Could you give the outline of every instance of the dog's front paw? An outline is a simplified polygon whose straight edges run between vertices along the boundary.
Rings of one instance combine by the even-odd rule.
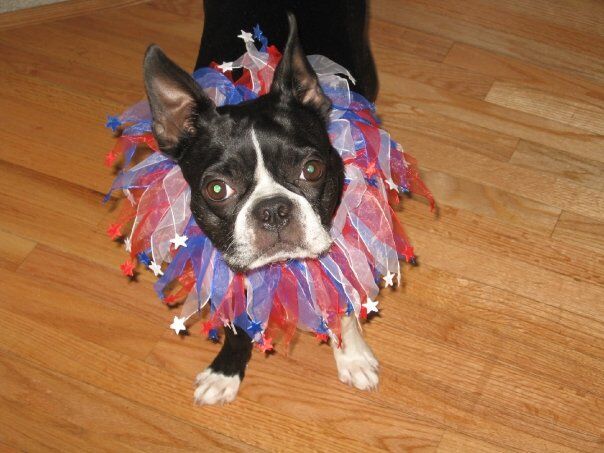
[[[208,367],[205,371],[197,375],[195,386],[194,399],[195,403],[201,405],[220,405],[229,403],[235,400],[241,381],[239,375],[227,376]]]
[[[367,348],[367,350],[357,351],[348,351],[344,353],[336,354],[336,363],[338,371],[338,376],[340,381],[361,390],[373,390],[377,388],[379,382],[378,367],[378,362],[373,355],[371,351]]]

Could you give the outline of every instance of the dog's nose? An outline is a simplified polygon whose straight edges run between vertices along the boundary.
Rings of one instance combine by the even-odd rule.
[[[258,202],[253,211],[255,217],[265,229],[272,231],[279,231],[287,225],[293,208],[293,204],[288,198],[281,196],[267,198]]]

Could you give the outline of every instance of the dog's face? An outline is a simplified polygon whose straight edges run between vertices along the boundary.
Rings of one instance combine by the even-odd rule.
[[[226,262],[236,271],[246,271],[273,262],[296,258],[314,258],[327,251],[331,244],[329,230],[332,218],[341,196],[344,176],[342,160],[330,143],[326,128],[326,122],[331,104],[320,88],[317,77],[307,61],[299,44],[294,20],[290,20],[290,33],[282,60],[276,70],[270,93],[255,100],[236,105],[217,108],[187,73],[173,63],[155,46],[150,47],[145,57],[145,82],[154,122],[153,131],[161,150],[179,163],[184,176],[191,188],[191,210],[199,226],[221,252]]]

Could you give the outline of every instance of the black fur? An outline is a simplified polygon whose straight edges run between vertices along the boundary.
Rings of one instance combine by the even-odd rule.
[[[246,367],[251,357],[252,345],[251,339],[242,329],[235,327],[237,333],[233,332],[229,327],[224,328],[225,334],[224,342],[220,351],[209,367],[212,371],[224,374],[226,376],[233,376],[238,375],[241,380],[243,379]]]

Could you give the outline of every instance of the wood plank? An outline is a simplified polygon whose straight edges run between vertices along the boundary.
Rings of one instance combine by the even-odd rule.
[[[604,71],[603,63],[597,52],[602,44],[601,37],[590,50],[589,43],[595,42],[592,36],[567,30],[562,31],[568,48],[561,48],[556,38],[558,30],[550,28],[545,24],[517,18],[513,21],[504,16],[503,21],[495,6],[485,10],[475,3],[458,1],[445,3],[416,0],[402,4],[394,0],[379,0],[372,3],[372,11],[374,16],[380,19],[488,50],[517,58],[546,67],[559,69],[577,77],[602,83]],[[571,48],[578,44],[579,49]],[[511,26],[513,31],[507,30]],[[466,13],[469,17],[464,19]]]
[[[601,322],[586,319],[582,316],[550,307],[545,304],[479,283],[466,280],[458,275],[425,266],[420,269],[405,273],[404,289],[392,292],[384,291],[380,297],[383,318],[379,322],[401,329],[437,344],[452,345],[472,356],[480,357],[483,362],[509,367],[551,383],[556,383],[579,392],[590,392],[600,397],[604,396],[604,384],[597,377],[603,373],[604,337],[592,335],[588,326],[576,327],[584,323],[602,332]],[[584,341],[589,337],[594,342],[585,348]],[[445,291],[450,292],[445,296],[440,296]]]
[[[144,359],[159,339],[168,317],[165,308],[160,305],[157,300],[139,300],[139,304],[155,305],[157,316],[152,320],[131,309],[130,305],[122,300],[120,289],[117,284],[128,286],[126,282],[117,282],[105,301],[84,287],[87,280],[81,280],[79,288],[70,287],[70,280],[62,277],[66,273],[72,273],[76,271],[58,254],[51,250],[46,254],[37,249],[31,256],[31,261],[26,261],[16,274],[6,270],[6,279],[3,285],[3,297],[0,301],[0,306],[15,313],[34,320],[45,320],[46,324],[67,333],[135,358]],[[37,269],[48,266],[49,261],[59,272],[44,274]],[[139,297],[151,292],[148,284],[146,291],[141,288]],[[103,280],[110,282],[106,275]]]
[[[450,116],[442,115],[438,111],[428,110],[404,104],[397,104],[396,114],[393,114],[393,109],[388,109],[388,103],[379,101],[380,111],[387,111],[386,119],[391,118],[391,122],[396,125],[396,130],[392,130],[393,137],[401,142],[402,146],[406,149],[409,141],[413,140],[412,144],[421,142],[423,145],[422,139],[428,139],[432,146],[442,143],[457,148],[461,148],[483,156],[500,161],[507,162],[514,153],[518,143],[518,138],[491,130],[472,123],[466,122]]]
[[[600,106],[604,106],[604,88],[599,84],[577,78],[560,71],[550,70],[534,64],[511,57],[492,52],[473,46],[461,43],[454,43],[443,62],[448,64],[490,76],[503,81],[514,81],[525,86],[551,93],[567,96]]]
[[[436,216],[423,204],[407,198],[397,209],[404,225],[424,230],[435,236],[459,245],[464,245],[475,250],[480,250],[493,256],[518,260],[568,277],[578,281],[584,281],[599,285],[604,285],[604,274],[601,269],[604,263],[602,252],[589,247],[580,246],[555,238],[548,238],[538,233],[534,233],[513,225],[467,211],[446,206],[441,206]]]
[[[523,227],[528,230],[536,231],[548,236],[552,233],[561,212],[560,209],[522,197],[516,196],[506,191],[487,186],[438,171],[425,170],[421,172],[422,179],[427,184],[440,206],[448,206],[465,210],[477,214],[484,215],[515,226]]]
[[[604,164],[600,162],[584,158],[577,157],[563,151],[522,140],[518,144],[517,148],[511,158],[510,162],[516,165],[537,170],[575,181],[583,186],[597,190],[601,192],[604,191]]]
[[[390,43],[382,45],[381,33],[388,32],[381,29],[372,34],[377,37],[372,43],[372,50],[376,64],[380,69],[380,73],[390,73],[399,77],[403,77],[423,83],[462,95],[478,99],[484,99],[490,91],[494,78],[445,64],[422,59],[406,53],[401,49],[394,49]]]
[[[508,10],[512,11],[548,22],[583,31],[590,31],[601,36],[604,35],[604,26],[601,20],[604,9],[602,3],[598,0],[506,0],[506,2],[499,2],[498,5],[503,11]]]
[[[510,451],[509,449],[503,448],[495,445],[491,443],[476,439],[466,435],[452,431],[446,431],[438,447],[437,452],[440,453],[457,453],[468,452],[470,451],[476,453],[501,453]]]
[[[0,229],[0,268],[6,270],[15,270],[31,252],[34,248],[36,244],[35,242],[18,236],[18,235],[7,232]]]
[[[594,160],[603,161],[604,157],[601,152],[604,141],[602,137],[586,131],[522,112],[512,111],[506,108],[458,95],[407,79],[383,73],[381,79],[381,95],[378,106],[388,128],[393,130],[397,125],[397,112],[401,105],[416,107],[494,131],[538,143]]]
[[[578,215],[570,212],[563,211],[553,233],[553,237],[572,243],[576,243],[602,251],[604,248],[604,222],[590,217]]]
[[[595,302],[604,298],[604,290],[603,286],[577,282],[573,279],[544,269],[536,265],[527,264],[513,258],[500,257],[494,262],[490,260],[489,255],[480,250],[472,250],[467,247],[434,237],[422,229],[408,228],[408,232],[413,239],[417,249],[422,251],[421,257],[433,266],[497,288],[506,290],[523,297],[530,298],[552,306],[576,313],[597,320],[604,316],[604,306]],[[490,263],[492,266],[476,266],[475,263]]]
[[[192,425],[186,420],[175,418],[77,380],[33,365],[11,353],[3,352],[0,356],[0,374],[3,384],[0,389],[0,416],[1,424],[0,433],[6,442],[23,451],[42,450],[78,451],[93,450],[133,451],[164,450],[195,450],[202,446],[209,449],[236,451],[248,451],[252,446],[214,432],[203,426]]]
[[[10,351],[23,357],[39,366],[47,368],[94,386],[101,387],[117,395],[175,417],[185,419],[194,424],[200,424],[225,435],[238,439],[245,433],[241,429],[250,419],[267,421],[255,436],[247,441],[260,448],[278,444],[286,448],[305,448],[309,446],[318,451],[328,451],[335,442],[346,440],[348,448],[353,451],[375,450],[375,441],[367,439],[369,433],[359,432],[358,423],[336,424],[336,420],[353,419],[352,413],[346,414],[348,404],[354,405],[354,401],[312,384],[312,380],[296,379],[292,382],[301,393],[292,392],[292,387],[276,381],[275,386],[281,389],[274,398],[274,391],[264,385],[269,375],[260,376],[253,386],[255,393],[240,394],[238,401],[228,407],[207,407],[203,411],[191,404],[191,376],[185,378],[133,359],[126,360],[119,354],[81,340],[77,341],[61,332],[10,313],[0,308],[0,322],[3,326],[1,349]],[[328,407],[338,410],[334,415],[322,408],[309,408],[311,414],[300,420],[300,411],[293,417],[283,414],[281,410],[307,407],[309,384],[317,396],[326,402],[333,398],[337,400]],[[430,436],[435,430],[418,422],[420,432],[426,432],[424,444],[430,445]],[[360,442],[335,431],[336,426],[365,438]],[[50,342],[55,346],[49,351],[35,350],[35,344]],[[296,394],[302,397],[294,404],[289,403],[279,395],[284,393],[293,398]],[[274,414],[278,414],[280,423],[268,422]],[[433,445],[437,445],[442,433],[438,430]],[[270,411],[264,406],[269,400],[272,406]],[[282,430],[282,424],[287,424],[288,430]],[[405,429],[404,421],[398,429]],[[24,332],[32,332],[24,338]],[[316,420],[319,415],[324,420]]]
[[[68,0],[62,2],[44,5],[33,8],[29,8],[6,13],[0,14],[0,30],[5,30],[17,28],[39,23],[53,21],[85,14],[89,14],[111,8],[116,8],[135,5],[143,2],[146,0]]]
[[[501,106],[546,118],[601,135],[604,134],[604,109],[594,104],[576,100],[558,94],[554,95],[540,90],[533,89],[517,83],[496,81],[489,90],[485,100]]]
[[[442,62],[447,55],[450,49],[454,45],[454,41],[431,34],[425,33],[411,28],[405,27],[372,17],[370,17],[369,26],[370,43],[373,47],[378,40],[381,46],[395,48],[399,51],[419,57],[423,59],[438,62]],[[379,65],[380,70],[384,69]]]

